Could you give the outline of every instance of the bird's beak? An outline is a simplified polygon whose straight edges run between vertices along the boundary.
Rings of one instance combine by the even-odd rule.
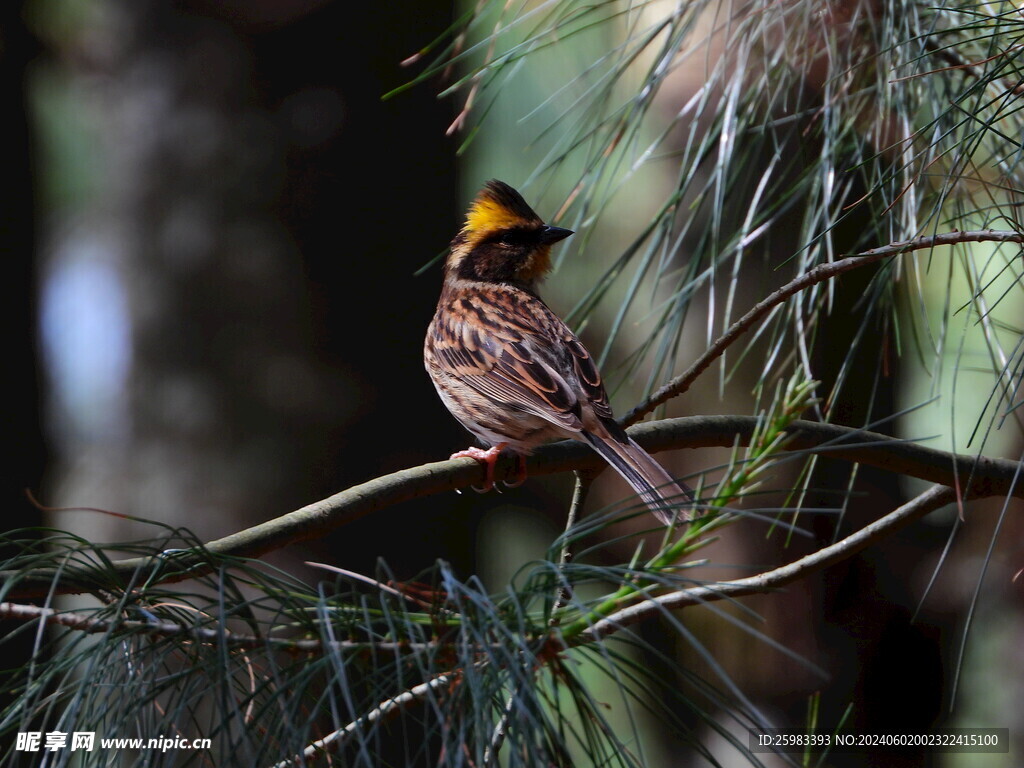
[[[540,231],[540,242],[544,244],[549,244],[557,242],[568,237],[575,233],[571,230],[553,226],[544,226]]]

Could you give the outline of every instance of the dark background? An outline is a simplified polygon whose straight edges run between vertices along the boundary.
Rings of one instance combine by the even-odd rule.
[[[113,19],[87,19],[79,30],[35,13],[28,26],[16,6],[6,5],[4,84],[10,104],[25,105],[35,76],[59,81],[73,122],[76,98],[83,110],[83,150],[101,170],[69,192],[46,190],[46,142],[30,136],[26,111],[10,112],[4,236],[13,271],[8,282],[9,339],[20,376],[15,410],[21,447],[8,473],[11,496],[31,487],[48,503],[96,506],[186,524],[205,537],[221,535],[389,471],[443,457],[465,440],[439,403],[422,369],[421,343],[440,286],[437,269],[417,278],[412,274],[443,249],[459,224],[453,141],[443,135],[453,110],[427,86],[383,102],[382,95],[416,74],[398,63],[448,27],[451,9],[441,2],[376,4],[141,2],[97,4]],[[41,391],[37,290],[49,275],[88,257],[88,245],[98,238],[107,244],[126,299],[132,355],[118,407],[101,428],[80,428],[56,404],[44,442]],[[460,498],[440,498],[389,511],[388,520],[361,521],[319,547],[356,570],[372,571],[380,554],[414,573],[440,556],[470,566],[471,535]],[[180,489],[161,484],[199,472]],[[97,333],[94,352],[110,340]],[[26,504],[26,520],[39,516]]]

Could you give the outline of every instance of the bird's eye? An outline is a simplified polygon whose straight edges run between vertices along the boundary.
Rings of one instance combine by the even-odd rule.
[[[523,233],[515,230],[510,230],[508,231],[502,232],[492,241],[498,244],[511,247],[523,245]]]

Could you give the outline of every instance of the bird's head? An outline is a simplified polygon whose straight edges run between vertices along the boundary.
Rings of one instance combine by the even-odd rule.
[[[552,244],[574,233],[570,230],[546,225],[529,206],[517,191],[503,182],[491,179],[481,190],[468,211],[465,225],[453,241],[446,265],[446,272],[449,277],[485,282],[512,283],[531,286],[551,269],[550,249]]]

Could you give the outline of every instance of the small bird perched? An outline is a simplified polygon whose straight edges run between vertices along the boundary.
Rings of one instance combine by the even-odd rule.
[[[514,454],[519,462],[521,483],[526,473],[522,458],[540,444],[567,437],[588,443],[629,483],[660,521],[667,524],[676,518],[678,507],[692,505],[693,493],[675,480],[616,423],[602,381],[589,353],[566,324],[549,309],[536,292],[537,284],[551,268],[550,246],[574,233],[570,230],[546,225],[512,187],[498,180],[489,180],[472,204],[462,229],[454,239],[444,267],[444,281],[439,303],[425,339],[424,360],[428,372],[444,404],[457,419],[489,449],[470,448],[451,457],[471,457],[487,465],[486,491],[493,485],[494,464],[503,448]]]

